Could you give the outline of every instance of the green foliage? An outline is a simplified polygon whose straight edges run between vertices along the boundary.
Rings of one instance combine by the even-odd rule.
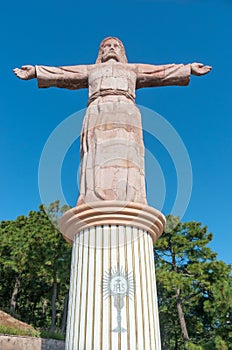
[[[226,340],[225,342],[220,336],[216,336],[215,339],[212,340],[208,343],[203,345],[202,348],[204,350],[227,350],[231,349],[231,345],[229,348],[226,344]]]
[[[164,350],[179,349],[208,349],[207,346],[211,346],[215,349],[223,349],[232,344],[232,340],[231,336],[232,328],[231,321],[232,317],[232,286],[231,267],[223,262],[216,259],[217,255],[208,247],[208,243],[212,240],[212,234],[207,232],[207,227],[202,227],[201,223],[194,222],[182,223],[176,217],[168,216],[166,229],[163,235],[157,242],[155,247],[154,254],[156,264],[159,307],[162,341]],[[182,326],[186,326],[186,330]]]
[[[21,329],[16,327],[4,326],[0,324],[0,334],[9,335],[27,336],[34,337],[39,337],[47,339],[52,339],[65,341],[65,337],[64,334],[61,333],[51,332],[43,330],[39,331],[40,330],[30,329],[32,330],[26,329]]]
[[[60,340],[64,341],[65,339],[65,338],[64,334],[61,333],[51,332],[43,330],[43,331],[40,332],[40,337],[42,338],[51,339]]]
[[[186,350],[205,350],[201,347],[203,346],[199,346],[194,344],[190,342],[188,342],[185,347]]]
[[[232,286],[231,267],[223,262],[216,259],[217,255],[208,246],[213,237],[201,223],[193,222],[181,223],[177,217],[169,216],[164,234],[160,237],[155,246],[154,255],[156,267],[158,296],[162,343],[162,350],[232,350]],[[16,220],[0,222],[0,309],[9,310],[21,320],[28,323],[41,330],[41,336],[62,340],[64,336],[66,308],[68,296],[70,272],[71,248],[64,240],[58,229],[58,219],[67,208],[60,208],[60,204],[57,200],[47,208],[40,206],[38,211],[32,211],[26,216],[19,216]],[[2,329],[0,332],[5,333],[25,335],[16,330]]]
[[[4,326],[0,324],[0,334],[14,335],[25,336],[38,337],[40,336],[40,332],[32,329],[32,330],[21,329],[14,327]]]
[[[69,283],[71,252],[71,247],[66,243],[58,229],[57,221],[62,212],[58,201],[53,203],[47,208],[40,206],[38,211],[31,211],[28,216],[21,216],[13,221],[1,221],[0,227],[0,308],[9,309],[13,312],[18,314],[22,320],[36,327],[49,328],[54,320],[54,327],[61,328],[64,306],[64,302],[69,290]]]

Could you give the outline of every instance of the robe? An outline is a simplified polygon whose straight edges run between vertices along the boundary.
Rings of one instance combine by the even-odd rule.
[[[191,65],[175,64],[162,65],[136,64],[129,64],[109,61],[101,64],[56,67],[36,66],[36,74],[38,81],[38,86],[42,88],[55,86],[56,87],[71,89],[89,88],[89,101],[83,123],[81,135],[81,156],[80,195],[76,205],[104,200],[117,200],[147,204],[145,186],[144,161],[144,149],[141,116],[139,110],[135,104],[135,90],[144,87],[179,85],[187,85],[190,79]]]

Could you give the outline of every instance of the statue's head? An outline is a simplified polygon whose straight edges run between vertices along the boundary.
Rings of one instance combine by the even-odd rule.
[[[117,38],[113,37],[107,37],[101,42],[96,63],[103,63],[111,59],[113,59],[118,62],[124,63],[128,63],[127,59],[124,46],[121,41]]]

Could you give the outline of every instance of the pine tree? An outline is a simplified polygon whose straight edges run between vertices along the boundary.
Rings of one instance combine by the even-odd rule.
[[[232,290],[231,267],[223,262],[217,259],[217,254],[212,251],[208,246],[213,237],[212,234],[207,232],[207,227],[201,225],[201,223],[193,222],[181,223],[177,217],[167,216],[167,223],[164,234],[157,242],[154,250],[154,254],[157,272],[158,295],[163,349],[184,349],[192,343],[202,347],[202,349],[206,349],[209,343],[215,344],[216,338],[224,340],[227,347],[232,343],[231,313],[232,309]]]

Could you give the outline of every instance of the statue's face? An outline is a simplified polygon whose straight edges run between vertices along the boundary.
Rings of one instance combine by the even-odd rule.
[[[102,58],[102,62],[105,62],[111,59],[113,59],[118,62],[120,61],[120,56],[122,55],[121,48],[117,40],[113,39],[109,39],[105,41],[102,47],[102,52],[101,50]]]

